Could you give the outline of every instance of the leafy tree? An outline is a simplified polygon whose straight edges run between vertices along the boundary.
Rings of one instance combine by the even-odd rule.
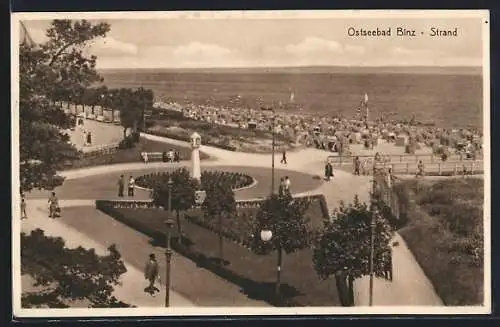
[[[82,97],[82,102],[83,104],[91,107],[91,112],[94,116],[95,114],[95,107],[96,105],[100,105],[103,101],[103,99],[107,91],[107,88],[103,87],[98,87],[100,88],[88,88],[84,90],[84,93]]]
[[[131,129],[135,132],[137,132],[139,126],[142,125],[145,111],[152,109],[154,96],[152,90],[147,90],[142,87],[136,90],[128,89],[119,89],[119,100],[117,103],[118,108],[120,111],[120,117],[121,123],[124,128],[124,137],[125,139],[127,129]]]
[[[286,192],[279,195],[273,194],[262,203],[260,209],[257,214],[252,245],[253,252],[260,254],[267,254],[275,250],[277,251],[278,260],[276,290],[276,294],[279,295],[281,274],[282,258],[283,250],[286,254],[290,254],[307,247],[310,243],[310,233],[308,227],[308,223],[305,214],[309,206],[309,201],[305,199],[294,199],[290,193]],[[271,241],[265,242],[260,239],[260,233],[264,230],[270,230],[272,233]]]
[[[87,55],[85,48],[94,38],[105,36],[109,29],[109,25],[105,23],[92,24],[88,21],[54,20],[47,31],[48,42],[37,46],[26,43],[20,44],[19,61],[19,92],[20,162],[21,190],[28,191],[35,187],[40,188],[50,188],[52,180],[56,177],[56,172],[65,161],[77,159],[76,149],[68,143],[69,137],[61,130],[71,127],[75,122],[63,113],[55,103],[65,101],[69,103],[73,99],[77,99],[79,92],[100,79],[95,69],[96,57]]]
[[[141,87],[135,91],[135,96],[137,97],[138,103],[138,108],[140,109],[141,113],[140,119],[138,122],[141,129],[145,129],[144,128],[145,121],[144,120],[145,112],[149,112],[152,110],[154,101],[154,94],[152,90],[150,89],[145,89]],[[137,129],[137,125],[135,128]]]
[[[184,168],[175,171],[170,175],[165,175],[161,183],[156,184],[153,190],[153,200],[156,205],[161,206],[167,210],[169,210],[168,205],[169,190],[167,180],[171,176],[172,182],[171,210],[176,211],[176,220],[178,231],[178,242],[181,242],[182,238],[182,230],[180,218],[180,212],[188,210],[192,208],[195,202],[195,197],[194,193],[198,186],[196,180],[192,179],[188,170]]]
[[[115,286],[120,284],[120,276],[127,270],[115,245],[108,247],[109,254],[102,256],[97,255],[94,249],[85,249],[81,247],[70,249],[66,247],[63,238],[47,237],[42,230],[36,229],[28,235],[21,233],[21,274],[30,274],[35,280],[35,286],[44,286],[44,291],[38,292],[22,293],[22,306],[30,308],[46,305],[52,308],[68,307],[68,302],[76,300],[85,300],[89,302],[91,307],[129,307],[131,306],[118,300],[112,294]]]
[[[371,231],[371,224],[373,213],[365,203],[361,203],[356,195],[353,203],[347,206],[342,203],[329,220],[325,222],[324,227],[314,242],[313,261],[316,271],[321,278],[326,279],[332,277],[349,279],[349,297],[352,298],[352,285],[354,280],[370,273]],[[375,224],[374,235],[374,274],[383,278],[387,266],[390,262],[390,241],[392,237],[392,233],[390,225],[386,219],[380,215],[376,215],[374,220]]]
[[[225,218],[229,218],[231,214],[235,212],[236,208],[236,203],[231,181],[227,178],[223,178],[224,174],[211,174],[204,177],[211,176],[212,178],[201,179],[202,187],[206,192],[206,198],[202,206],[204,211],[205,218],[210,219],[218,218],[219,234],[219,258],[221,263],[224,263],[223,246],[223,222]]]

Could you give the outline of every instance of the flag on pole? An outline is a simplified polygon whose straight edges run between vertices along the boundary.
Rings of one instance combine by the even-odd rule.
[[[20,40],[21,44],[24,44],[30,47],[36,47],[37,44],[34,41],[25,25],[21,20],[20,22]]]
[[[368,103],[368,97],[367,93],[365,93],[364,100],[364,106],[366,111],[365,116],[365,121],[368,121],[369,114]]]

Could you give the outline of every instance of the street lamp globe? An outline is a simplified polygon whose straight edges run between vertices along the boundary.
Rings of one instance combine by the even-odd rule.
[[[267,242],[271,240],[272,236],[273,236],[272,231],[268,230],[263,230],[260,232],[260,236],[262,240],[262,241]]]

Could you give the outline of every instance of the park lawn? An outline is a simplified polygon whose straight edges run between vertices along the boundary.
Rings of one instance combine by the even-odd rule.
[[[187,219],[182,219],[182,228],[185,246],[175,247],[176,242],[174,238],[174,250],[194,261],[200,266],[212,271],[224,279],[241,287],[243,293],[254,299],[266,301],[274,305],[313,306],[341,306],[340,301],[334,280],[321,280],[315,272],[312,260],[312,249],[305,249],[283,257],[282,276],[282,292],[283,298],[276,302],[273,296],[274,287],[276,278],[276,252],[268,255],[257,255],[250,251],[246,246],[228,238],[224,238],[223,249],[223,258],[227,264],[222,266],[216,263],[219,258],[219,239],[218,234]],[[157,209],[136,209],[114,208],[108,213],[118,220],[158,240],[163,245],[165,212]],[[321,214],[319,203],[310,207],[308,215],[313,215]],[[237,225],[232,223],[233,232],[242,232],[244,224]],[[256,213],[256,209],[245,209],[247,215]],[[201,214],[191,210],[190,215]],[[172,237],[177,238],[175,230]]]
[[[96,166],[105,165],[124,163],[140,162],[142,161],[141,152],[161,152],[168,151],[171,149],[180,153],[181,160],[189,160],[191,156],[191,147],[174,145],[168,143],[149,140],[141,137],[139,141],[134,148],[126,149],[118,149],[115,153],[102,154],[95,156],[82,157],[71,164],[65,167],[65,169],[73,169]],[[200,159],[203,160],[210,157],[206,154],[200,151]]]
[[[452,306],[479,305],[483,303],[483,224],[483,180],[478,178],[458,178],[439,181],[422,181],[418,182],[414,180],[404,182],[406,186],[414,197],[416,205],[408,213],[408,224],[399,231],[424,271],[431,281],[445,305]]]

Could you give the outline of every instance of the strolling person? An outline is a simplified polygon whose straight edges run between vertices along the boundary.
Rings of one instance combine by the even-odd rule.
[[[282,158],[280,162],[280,163],[285,164],[287,164],[287,160],[286,151],[285,149],[282,153]]]
[[[328,161],[327,160],[325,167],[325,180],[330,181],[333,176],[333,168],[332,164]]]
[[[124,177],[125,176],[121,175],[117,182],[118,188],[118,197],[123,197],[124,195],[124,183],[125,185]]]
[[[384,261],[383,259],[384,265],[384,270],[383,274],[385,279],[389,281],[392,281],[393,279],[393,275],[392,256],[392,250],[390,249],[383,253]]]
[[[332,162],[328,162],[327,164],[328,166],[328,170],[329,174],[328,179],[330,182],[331,177],[334,177],[333,169],[333,165],[330,163]]]
[[[168,162],[169,162],[173,163],[174,161],[174,153],[173,149],[170,149],[167,155],[168,157]]]
[[[24,192],[22,192],[21,195],[21,219],[27,219],[26,206],[26,201]]]
[[[154,286],[154,284],[158,276],[158,264],[156,260],[155,254],[151,254],[150,253],[148,262],[146,263],[144,276],[147,281],[148,279],[149,285],[143,290],[153,296],[156,296],[156,292],[159,292],[159,289]]]
[[[52,192],[50,197],[49,198],[48,202],[49,204],[49,218],[56,218],[60,210],[58,203],[58,199],[56,196],[55,192]]]
[[[354,175],[355,175],[359,176],[360,174],[360,169],[361,163],[359,157],[360,156],[356,156],[354,160]]]
[[[134,176],[130,176],[128,182],[128,196],[133,197],[134,195],[135,181],[133,177]]]
[[[86,137],[87,143],[89,146],[92,144],[92,137],[91,132],[88,132]]]
[[[283,177],[280,180],[279,191],[279,195],[283,195],[284,194],[285,186],[285,181]]]
[[[423,177],[424,175],[424,165],[422,161],[423,160],[419,160],[417,167],[417,172],[416,177]]]
[[[393,168],[389,167],[386,174],[386,182],[388,187],[391,188],[392,188],[392,169]]]
[[[290,194],[291,193],[290,189],[291,183],[291,181],[288,176],[285,176],[284,185],[284,191]]]

